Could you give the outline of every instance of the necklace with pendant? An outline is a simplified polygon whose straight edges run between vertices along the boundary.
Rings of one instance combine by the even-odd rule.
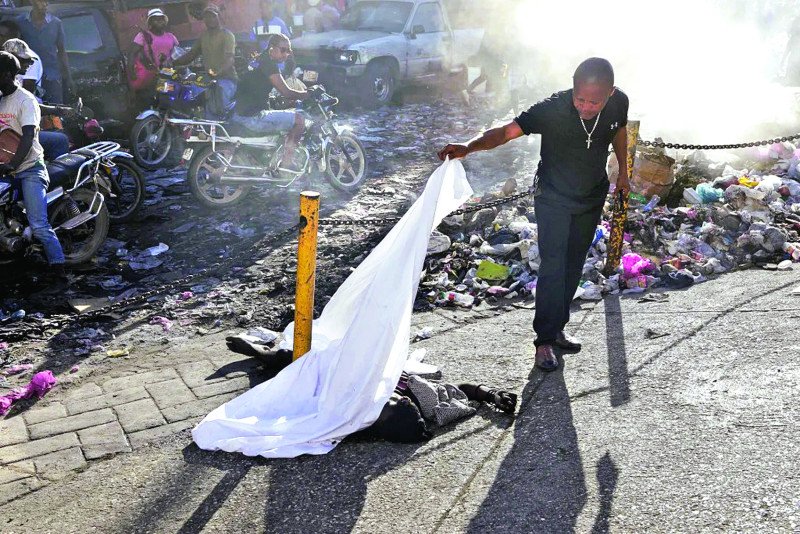
[[[594,125],[591,132],[587,130],[583,120],[579,114],[579,119],[584,131],[587,135],[586,145],[589,150],[591,145],[592,140],[591,136],[594,132],[598,124],[601,112],[598,112]]]

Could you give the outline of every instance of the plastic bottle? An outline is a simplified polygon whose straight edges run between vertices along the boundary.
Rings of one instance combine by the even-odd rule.
[[[455,291],[450,291],[445,294],[445,298],[449,301],[454,303],[455,305],[463,307],[471,307],[474,302],[474,298],[472,295],[454,292]]]
[[[800,261],[800,243],[785,242],[783,246],[783,250],[792,257],[793,261]]]
[[[646,197],[638,193],[634,193],[633,192],[629,193],[629,200],[637,202],[641,204],[645,204],[647,201]]]
[[[648,212],[655,208],[659,201],[660,201],[660,197],[657,195],[653,195],[653,196],[642,209],[643,212]]]

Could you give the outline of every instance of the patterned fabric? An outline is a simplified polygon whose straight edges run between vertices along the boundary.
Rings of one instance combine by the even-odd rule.
[[[438,426],[442,426],[472,415],[476,413],[476,409],[470,406],[466,394],[455,386],[450,384],[431,382],[416,375],[410,375],[408,379],[408,387],[416,398],[423,416],[426,420],[434,423]]]
[[[604,272],[607,276],[613,273],[619,265],[622,252],[625,224],[627,219],[628,203],[629,199],[627,194],[619,191],[616,195],[612,214],[611,227],[607,252],[607,258]]]

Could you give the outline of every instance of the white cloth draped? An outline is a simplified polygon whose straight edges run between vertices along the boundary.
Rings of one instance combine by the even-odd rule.
[[[333,449],[341,439],[374,423],[392,393],[408,356],[411,313],[431,232],[447,214],[456,209],[473,194],[460,161],[447,161],[432,174],[421,196],[390,232],[338,289],[314,324],[311,351],[284,369],[276,376],[212,411],[192,431],[194,441],[203,449],[239,452],[249,456],[293,457],[303,454],[324,454]],[[294,323],[284,330],[284,339],[292,340]]]

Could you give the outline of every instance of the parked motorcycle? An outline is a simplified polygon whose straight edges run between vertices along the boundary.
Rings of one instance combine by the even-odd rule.
[[[185,142],[184,132],[188,132],[185,126],[180,124],[181,120],[205,117],[205,105],[207,98],[211,98],[216,84],[215,80],[193,73],[183,74],[170,68],[160,70],[156,87],[153,107],[139,114],[131,130],[130,141],[131,149],[137,164],[146,169],[151,170],[162,167],[172,167],[178,164],[182,158]]]
[[[242,200],[254,185],[270,185],[287,188],[298,179],[311,173],[315,168],[324,174],[333,187],[348,192],[356,190],[368,174],[367,161],[363,145],[348,127],[338,125],[334,120],[333,108],[338,103],[338,99],[320,90],[303,102],[301,110],[306,119],[306,132],[295,149],[292,162],[284,162],[284,134],[266,135],[248,131],[236,125],[207,121],[198,127],[201,136],[208,140],[198,149],[193,149],[187,177],[192,192],[203,205],[216,208],[230,206]]]
[[[119,149],[119,144],[111,142],[98,142],[59,157],[47,165],[50,181],[50,190],[47,194],[48,218],[62,245],[67,265],[76,265],[90,260],[99,250],[106,238],[109,226],[109,213],[104,199],[111,186],[100,170],[101,165],[108,162]],[[12,175],[0,177],[0,263],[7,263],[18,259],[31,249],[33,242],[33,234],[26,218],[19,181]]]
[[[110,184],[110,189],[105,198],[111,222],[120,223],[131,220],[145,200],[145,179],[143,173],[133,160],[133,156],[127,152],[119,150],[101,164],[99,169],[105,176]],[[77,107],[56,106],[57,115],[48,117],[49,128],[67,134],[72,151],[99,140],[104,135],[104,128],[93,116],[92,109],[82,106],[80,99]]]

